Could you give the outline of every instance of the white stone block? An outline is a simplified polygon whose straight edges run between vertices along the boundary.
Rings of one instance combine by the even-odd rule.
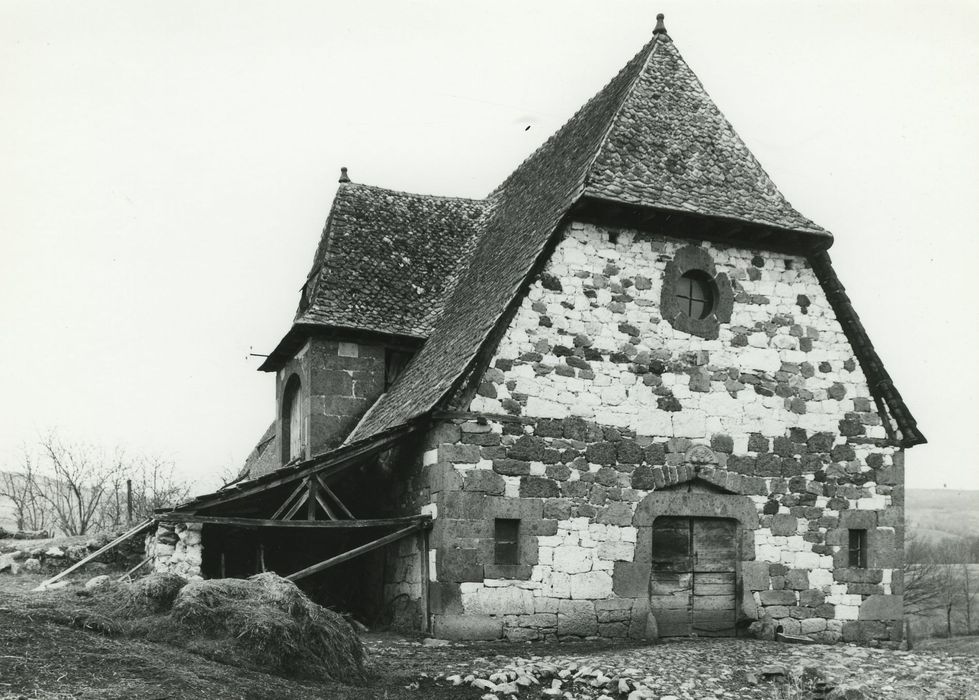
[[[553,571],[545,575],[542,582],[542,595],[552,598],[558,598],[563,599],[570,598],[570,575],[564,572]]]
[[[680,437],[698,438],[706,436],[706,415],[703,411],[695,410],[684,410],[674,414],[672,419],[673,427],[673,435]]]
[[[777,371],[781,368],[781,359],[778,352],[772,349],[750,348],[744,348],[738,356],[738,364],[741,369],[747,371],[763,371],[773,373]]]
[[[669,412],[656,409],[651,410],[633,416],[630,422],[630,426],[638,435],[649,436],[673,436],[673,429],[671,415]]]
[[[831,570],[821,568],[810,571],[808,578],[809,578],[810,588],[822,590],[833,585],[834,579]]]
[[[794,568],[801,569],[818,569],[820,561],[820,556],[812,552],[798,552],[795,557],[795,564]]]
[[[576,574],[570,576],[571,599],[602,599],[612,596],[612,577],[605,571],[595,571],[586,573]]]
[[[835,619],[840,620],[857,620],[859,616],[859,605],[835,605]]]
[[[568,407],[551,401],[547,401],[536,397],[530,396],[527,401],[527,405],[525,414],[532,417],[547,418],[565,418],[569,416],[569,411]]]
[[[534,601],[531,591],[513,586],[503,587],[484,587],[472,594],[461,596],[464,610],[469,614],[495,615],[532,614],[534,610]]]
[[[431,449],[433,450],[428,450],[423,453],[423,466],[428,466],[437,463],[438,459],[438,449]]]
[[[590,571],[592,567],[592,558],[590,550],[582,547],[570,546],[566,545],[555,549],[553,556],[553,564],[555,572],[574,573],[582,573]]]
[[[633,561],[634,551],[634,545],[623,542],[604,542],[599,544],[597,551],[599,559],[610,561]]]

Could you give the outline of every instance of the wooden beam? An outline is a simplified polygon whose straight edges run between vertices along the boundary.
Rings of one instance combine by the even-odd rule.
[[[308,494],[305,496],[301,495],[294,503],[283,517],[283,520],[291,520],[300,509],[304,503],[308,500]],[[308,478],[302,485],[304,488],[308,486]]]
[[[294,581],[322,571],[403,538],[424,527],[425,523],[417,523],[346,552],[305,568],[284,578]]]
[[[246,528],[314,528],[337,529],[388,527],[429,522],[430,515],[418,515],[392,518],[325,521],[327,520],[285,520],[261,519],[226,516],[195,515],[178,512],[157,514],[156,519],[165,522],[195,522],[223,526]]]
[[[118,579],[117,580],[118,582],[122,582],[130,578],[133,573],[134,573],[151,560],[154,558],[152,554],[143,559],[139,564],[129,570]]]
[[[315,499],[316,501],[324,511],[330,520],[337,520],[336,514],[334,512],[329,506],[320,490],[316,488],[315,495]]]
[[[290,495],[275,512],[271,517],[271,519],[276,519],[280,518],[294,498],[298,497],[304,489],[304,483],[300,483],[292,492]]]
[[[429,566],[429,530],[426,528],[421,528],[418,533],[418,547],[420,559],[421,583],[421,590],[420,609],[422,625],[421,630],[426,633],[431,633],[431,625],[429,611],[429,579],[430,575]]]
[[[339,507],[349,518],[354,519],[355,517],[352,513],[329,487],[323,478],[317,473],[315,477],[323,490]]]
[[[104,553],[114,548],[123,542],[144,531],[155,523],[154,519],[149,519],[140,523],[110,542],[89,555],[83,558],[63,571],[48,579],[39,584],[34,590],[42,590],[51,584],[63,578]]]
[[[279,470],[288,473],[278,474],[274,472],[266,477],[259,477],[254,484],[239,484],[233,493],[217,492],[199,497],[180,506],[190,513],[235,501],[304,479],[316,472],[327,477],[343,470],[354,464],[361,458],[381,451],[406,436],[424,427],[429,419],[428,413],[382,432],[371,438],[347,445],[323,455],[316,457],[288,470]]]
[[[316,520],[316,504],[317,500],[316,484],[312,477],[307,477],[306,481],[307,489],[307,498],[306,496],[307,509],[306,520]]]

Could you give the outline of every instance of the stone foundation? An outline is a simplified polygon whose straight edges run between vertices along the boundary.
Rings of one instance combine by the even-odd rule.
[[[155,533],[146,539],[146,555],[152,557],[154,571],[173,573],[189,579],[201,578],[202,546],[201,534],[202,530],[202,523],[183,523],[159,522]]]

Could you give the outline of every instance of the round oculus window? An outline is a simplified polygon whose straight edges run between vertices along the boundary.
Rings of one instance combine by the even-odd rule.
[[[715,301],[714,287],[712,281],[706,273],[698,270],[692,270],[683,274],[679,279],[676,286],[676,294],[679,310],[693,319],[706,319],[714,309]]]

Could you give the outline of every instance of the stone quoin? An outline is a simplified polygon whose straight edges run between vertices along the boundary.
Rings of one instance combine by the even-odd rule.
[[[354,183],[345,167],[292,327],[260,368],[276,375],[276,418],[248,460],[239,483],[178,507],[197,520],[168,516],[151,543],[157,569],[192,575],[243,575],[271,567],[284,575],[338,555],[344,562],[309,584],[366,615],[448,638],[540,640],[596,636],[641,639],[675,636],[789,635],[827,642],[898,643],[903,629],[904,450],[925,441],[860,323],[828,256],[832,235],[797,212],[783,197],[682,59],[660,16],[651,40],[607,85],[483,201],[410,194]],[[361,528],[277,528],[274,522],[403,518],[428,515],[430,527],[345,561],[379,537]]]

